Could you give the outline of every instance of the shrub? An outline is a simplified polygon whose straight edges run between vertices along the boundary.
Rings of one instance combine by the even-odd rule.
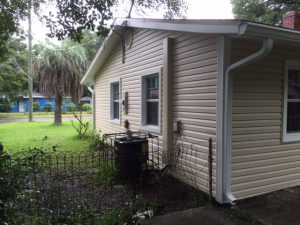
[[[97,131],[93,131],[90,135],[90,142],[89,149],[92,151],[100,151],[110,147],[109,144],[105,143],[105,142],[102,137],[102,135],[103,135],[101,131],[99,129],[98,133]]]
[[[92,108],[91,104],[85,103],[87,104],[83,104],[82,107],[82,111],[90,112],[92,109]]]
[[[76,111],[76,105],[73,103],[71,103],[66,106],[68,112],[72,112]]]
[[[33,111],[37,112],[38,110],[39,112],[40,106],[39,102],[35,101],[33,103]]]
[[[47,102],[44,107],[44,111],[47,112],[52,112],[53,110],[53,106],[51,102]]]
[[[0,98],[0,112],[9,112],[11,108],[11,103],[8,99],[4,98]]]

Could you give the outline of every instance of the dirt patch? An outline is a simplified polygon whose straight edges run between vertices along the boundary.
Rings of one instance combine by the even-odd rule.
[[[141,192],[146,198],[155,199],[158,201],[158,207],[156,215],[160,215],[172,212],[177,211],[198,207],[207,204],[207,196],[203,193],[189,185],[186,184],[169,175],[162,173],[159,174],[153,174],[149,176],[143,183],[142,187]]]

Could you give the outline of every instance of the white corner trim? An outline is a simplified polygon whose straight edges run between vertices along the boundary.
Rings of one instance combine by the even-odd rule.
[[[231,53],[230,40],[229,38],[223,35],[219,37],[218,44],[218,61],[217,84],[217,116],[216,139],[216,197],[216,201],[220,203],[224,203],[223,186],[225,185],[224,176],[223,165],[225,157],[224,156],[223,146],[224,140],[224,130],[223,126],[224,114],[224,77],[225,71],[230,62]]]
[[[300,132],[296,133],[287,133],[287,115],[288,95],[288,73],[289,69],[291,69],[300,70],[300,61],[292,60],[287,60],[285,61],[284,76],[284,97],[283,116],[283,120],[282,125],[283,123],[282,130],[282,142],[291,142],[300,141]]]

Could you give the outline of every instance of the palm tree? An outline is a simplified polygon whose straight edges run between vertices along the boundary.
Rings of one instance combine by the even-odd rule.
[[[51,45],[46,47],[40,52],[36,65],[40,85],[39,86],[40,92],[46,96],[55,98],[55,111],[54,124],[59,126],[62,122],[61,110],[62,108],[63,97],[68,96],[72,98],[73,102],[77,103],[82,95],[83,89],[80,83],[81,78],[85,71],[87,58],[85,53],[85,49],[80,45],[71,41],[66,39],[62,42],[60,46],[55,46]]]

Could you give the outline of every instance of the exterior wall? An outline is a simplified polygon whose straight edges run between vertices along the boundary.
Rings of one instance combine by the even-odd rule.
[[[208,145],[208,139],[212,137],[215,141],[216,127],[216,87],[217,65],[217,37],[206,36],[141,29],[135,29],[133,33],[133,43],[131,48],[126,51],[125,63],[122,65],[122,47],[120,42],[115,48],[105,62],[95,79],[96,123],[96,129],[106,133],[121,132],[125,131],[123,127],[124,120],[128,120],[132,131],[140,130],[141,73],[146,70],[163,66],[163,39],[167,37],[174,38],[174,43],[172,56],[173,72],[173,120],[181,120],[182,124],[182,129],[181,136],[174,136],[174,146],[176,146],[173,150],[174,155],[172,163],[174,171],[174,175],[180,179],[204,191],[208,190],[208,171],[207,167]],[[128,114],[121,113],[121,124],[115,124],[110,122],[110,96],[109,86],[110,79],[120,78],[121,92],[123,97],[125,91],[128,91]],[[161,149],[162,143],[162,134],[159,134],[160,144],[160,148],[163,157],[166,151]],[[161,118],[161,124],[163,124],[162,117]]]
[[[282,143],[283,104],[284,68],[284,63],[286,59],[293,60],[299,60],[300,56],[300,48],[293,46],[285,46],[281,44],[275,44],[271,54],[267,57],[253,64],[244,67],[234,73],[233,86],[232,145],[232,189],[234,196],[240,199],[249,197],[297,185],[300,185],[300,142]],[[246,41],[238,41],[234,40],[232,44],[232,60],[233,62],[252,53],[260,48],[262,44]]]

